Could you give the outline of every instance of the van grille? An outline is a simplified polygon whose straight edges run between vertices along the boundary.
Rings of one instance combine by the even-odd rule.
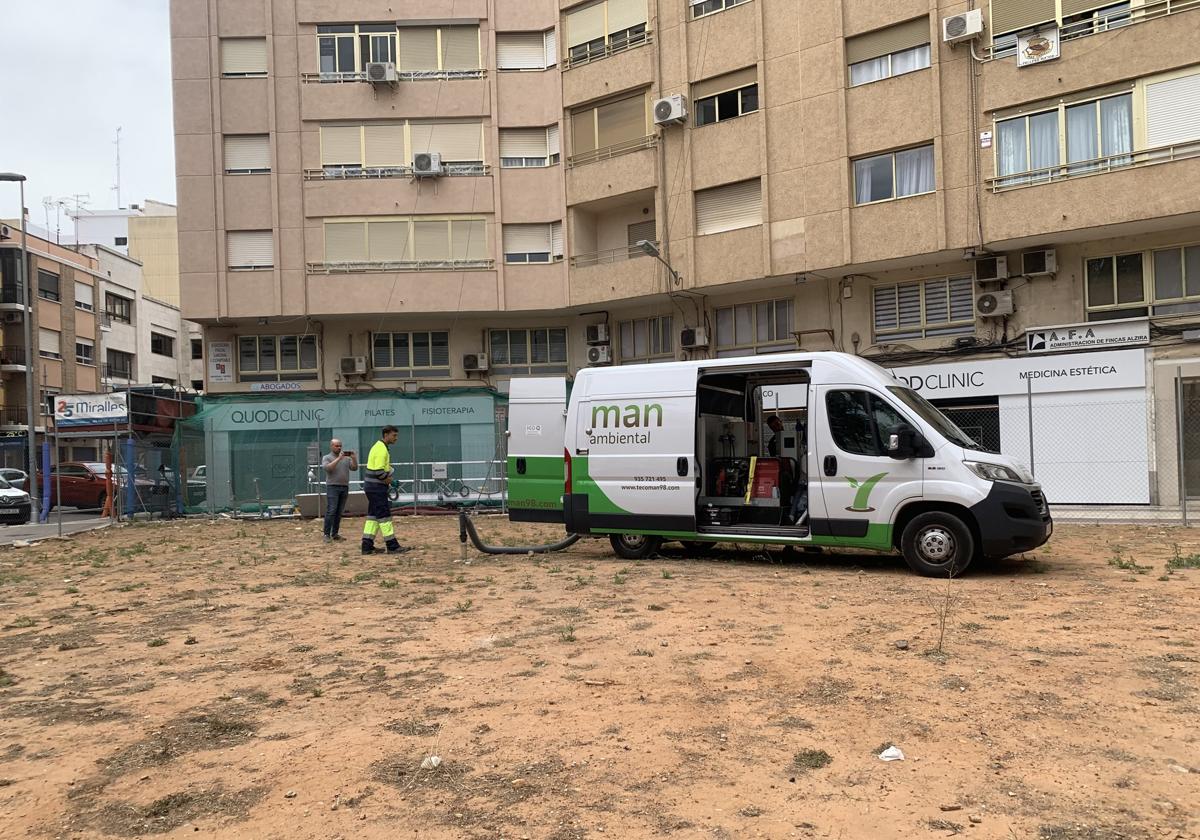
[[[1032,496],[1039,513],[1043,520],[1049,519],[1050,515],[1048,505],[1042,492],[1040,489],[1031,489],[1030,492]]]

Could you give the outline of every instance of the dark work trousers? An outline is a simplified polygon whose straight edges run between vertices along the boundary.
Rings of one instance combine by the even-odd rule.
[[[347,486],[327,485],[327,498],[326,513],[324,519],[324,536],[331,537],[338,535],[341,522],[348,496],[349,489]]]

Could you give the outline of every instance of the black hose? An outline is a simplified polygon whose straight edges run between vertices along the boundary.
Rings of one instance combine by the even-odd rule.
[[[555,543],[537,546],[491,546],[483,543],[477,532],[473,523],[465,511],[459,511],[460,542],[465,550],[465,545],[469,537],[473,545],[482,553],[496,555],[518,555],[551,553],[563,550],[571,546],[580,539],[580,534],[570,534],[564,539]]]

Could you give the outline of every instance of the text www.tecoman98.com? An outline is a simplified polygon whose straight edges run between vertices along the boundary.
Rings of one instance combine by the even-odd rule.
[[[624,485],[620,486],[622,490],[642,491],[675,491],[680,489],[680,485],[662,483],[664,484],[650,484]]]

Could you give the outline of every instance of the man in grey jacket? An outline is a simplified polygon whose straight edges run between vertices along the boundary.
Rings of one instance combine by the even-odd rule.
[[[342,441],[333,438],[330,443],[330,452],[323,457],[322,466],[326,474],[327,502],[324,524],[324,542],[344,540],[339,533],[340,525],[349,492],[350,474],[360,468],[354,451],[343,451]]]

